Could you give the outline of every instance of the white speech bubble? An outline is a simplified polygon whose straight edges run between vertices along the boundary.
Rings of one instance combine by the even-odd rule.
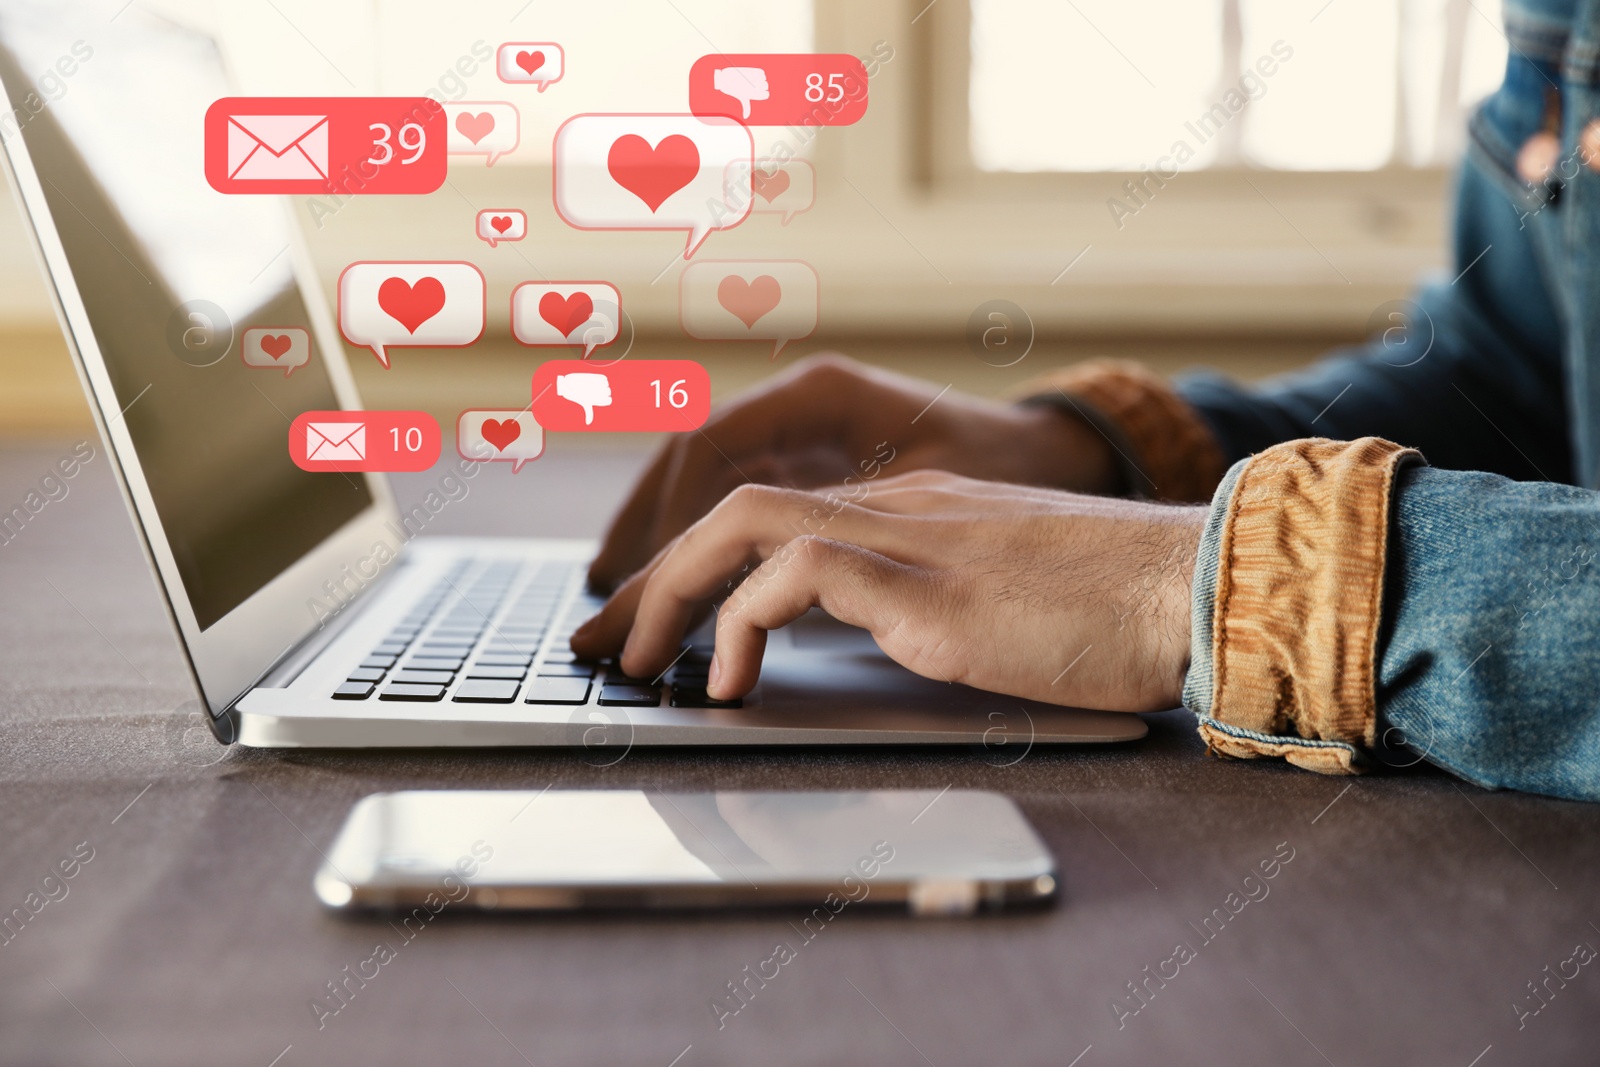
[[[596,281],[568,282],[524,282],[513,290],[511,301],[512,333],[521,344],[533,346],[582,344],[585,359],[599,346],[609,344],[617,339],[621,314],[620,295],[612,284]]]
[[[810,264],[796,260],[764,261],[728,261],[708,260],[689,265],[680,276],[680,320],[686,334],[700,340],[757,340],[774,341],[773,360],[787,343],[807,337],[816,331],[820,310],[820,283]]]
[[[574,372],[556,376],[555,389],[557,396],[579,405],[584,411],[585,425],[593,425],[594,408],[612,406],[613,400],[609,378],[606,374],[597,372]]]
[[[349,265],[339,277],[338,293],[340,333],[352,344],[370,348],[383,366],[389,367],[388,347],[464,347],[477,341],[485,330],[486,290],[483,274],[472,263],[448,261],[362,261]]]
[[[487,166],[492,166],[497,159],[516,148],[520,140],[520,115],[513,103],[503,102],[457,102],[444,104],[448,128],[447,150],[450,155],[485,155]]]
[[[712,230],[730,228],[747,218],[751,208],[748,182],[730,194],[724,186],[730,165],[743,161],[748,167],[755,155],[750,130],[731,118],[669,114],[588,114],[571,117],[558,129],[554,143],[554,197],[557,213],[574,228],[596,230],[689,230],[684,256],[688,260]]]
[[[551,84],[561,79],[564,73],[564,51],[559,44],[548,42],[508,42],[500,45],[497,51],[497,73],[501,81],[514,84],[534,84],[541,93]]]
[[[525,212],[517,209],[486,209],[478,212],[476,219],[476,236],[494,248],[499,241],[521,241],[527,234],[527,220]]]
[[[815,205],[815,169],[809,161],[803,160],[756,159],[752,168],[748,168],[741,162],[731,166],[725,181],[725,191],[730,199],[747,187],[750,191],[752,213],[782,214],[781,224],[786,226],[795,215],[809,210]]]
[[[278,327],[249,327],[242,334],[241,357],[247,367],[282,370],[287,378],[296,369],[309,363],[311,352],[310,336],[304,328],[291,326]]]
[[[533,417],[529,408],[519,409],[470,409],[460,414],[456,429],[457,452],[462,458],[474,462],[512,462],[515,474],[527,463],[542,456],[544,444],[544,432]]]
[[[747,67],[734,66],[713,69],[713,89],[740,102],[743,119],[748,120],[751,113],[750,104],[754,101],[768,101],[770,93],[766,71],[763,67]]]

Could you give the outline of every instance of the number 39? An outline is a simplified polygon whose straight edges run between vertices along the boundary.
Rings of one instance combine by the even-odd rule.
[[[403,165],[414,163],[423,155],[426,143],[426,134],[423,127],[416,123],[405,123],[400,128],[398,136],[399,147],[412,155],[399,161]],[[394,132],[389,125],[382,123],[372,123],[368,129],[376,135],[373,141],[374,149],[381,149],[381,154],[376,153],[365,161],[369,164],[379,167],[388,163],[395,157],[394,147],[389,143]]]

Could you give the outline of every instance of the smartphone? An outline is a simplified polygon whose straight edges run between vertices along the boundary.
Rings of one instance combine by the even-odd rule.
[[[847,906],[895,905],[918,915],[960,915],[1050,901],[1056,892],[1055,861],[1016,806],[1000,794],[976,791],[748,792],[576,791],[547,789],[540,791],[408,791],[370,795],[355,804],[313,883],[318,896],[330,909],[428,912],[423,921],[445,910],[712,909],[757,906],[812,906],[830,917]]]

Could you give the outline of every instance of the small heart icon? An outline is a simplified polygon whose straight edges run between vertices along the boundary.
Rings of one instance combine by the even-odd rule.
[[[547,292],[541,298],[539,304],[540,316],[564,337],[568,337],[577,329],[590,319],[593,313],[593,299],[586,293],[580,292],[564,297],[554,292]]]
[[[491,227],[503,235],[512,226],[513,220],[507,216],[492,216],[490,220]]]
[[[381,284],[378,291],[378,302],[381,309],[403,325],[412,334],[424,323],[439,313],[444,307],[446,296],[442,283],[436,277],[426,276],[411,284],[398,277],[390,277]]]
[[[769,275],[762,275],[749,282],[737,275],[729,275],[719,283],[717,294],[719,303],[750,328],[763,316],[777,306],[781,299],[781,288],[777,280]]]
[[[543,52],[519,51],[515,57],[515,62],[526,74],[530,76],[544,64],[546,58]]]
[[[788,189],[790,184],[790,177],[787,172],[780,170],[771,174],[757,169],[752,172],[752,181],[754,192],[770,204],[776,197]]]
[[[282,358],[290,349],[292,345],[292,340],[290,336],[286,335],[263,335],[260,340],[260,347],[263,352],[274,360]]]
[[[665,200],[688,184],[700,170],[700,155],[694,142],[688,137],[677,134],[666,136],[653,148],[644,138],[634,134],[628,134],[616,139],[608,154],[608,171],[618,184],[640,198],[654,213]]]
[[[520,424],[515,418],[501,420],[487,419],[482,423],[481,436],[498,451],[502,451],[521,436],[522,428]]]
[[[475,145],[495,129],[495,117],[489,112],[477,113],[462,112],[456,116],[455,125],[457,131]]]

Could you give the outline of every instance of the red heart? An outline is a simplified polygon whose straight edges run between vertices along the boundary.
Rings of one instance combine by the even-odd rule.
[[[275,360],[287,354],[293,344],[290,335],[262,335],[259,344],[262,351]]]
[[[770,204],[776,196],[780,195],[787,190],[790,184],[790,177],[787,172],[780,170],[771,175],[757,168],[752,173],[752,180],[755,193],[760,196]]]
[[[475,145],[495,129],[495,116],[487,112],[477,114],[462,112],[456,116],[455,129]]]
[[[398,277],[390,277],[381,284],[378,291],[378,301],[380,308],[407,328],[408,332],[413,333],[424,323],[439,313],[444,307],[446,296],[442,283],[436,277],[426,276],[411,284]]]
[[[640,198],[654,213],[665,200],[688,184],[699,172],[700,158],[696,144],[689,137],[674,134],[663,139],[653,149],[643,137],[629,133],[614,141],[608,155],[608,168],[613,180]]]
[[[512,225],[513,220],[507,216],[491,216],[491,227],[503,235]]]
[[[737,275],[729,275],[720,282],[717,292],[719,303],[743,322],[750,329],[763,316],[777,306],[781,298],[781,288],[776,279],[769,275],[762,275],[749,282]]]
[[[498,451],[502,451],[521,436],[522,428],[520,424],[515,418],[503,420],[486,419],[481,426],[481,436]]]
[[[593,301],[587,293],[580,292],[564,297],[554,292],[547,292],[540,299],[539,308],[540,316],[566,338],[593,315]]]
[[[543,52],[519,51],[515,58],[516,64],[530,76],[544,64],[546,58]]]

